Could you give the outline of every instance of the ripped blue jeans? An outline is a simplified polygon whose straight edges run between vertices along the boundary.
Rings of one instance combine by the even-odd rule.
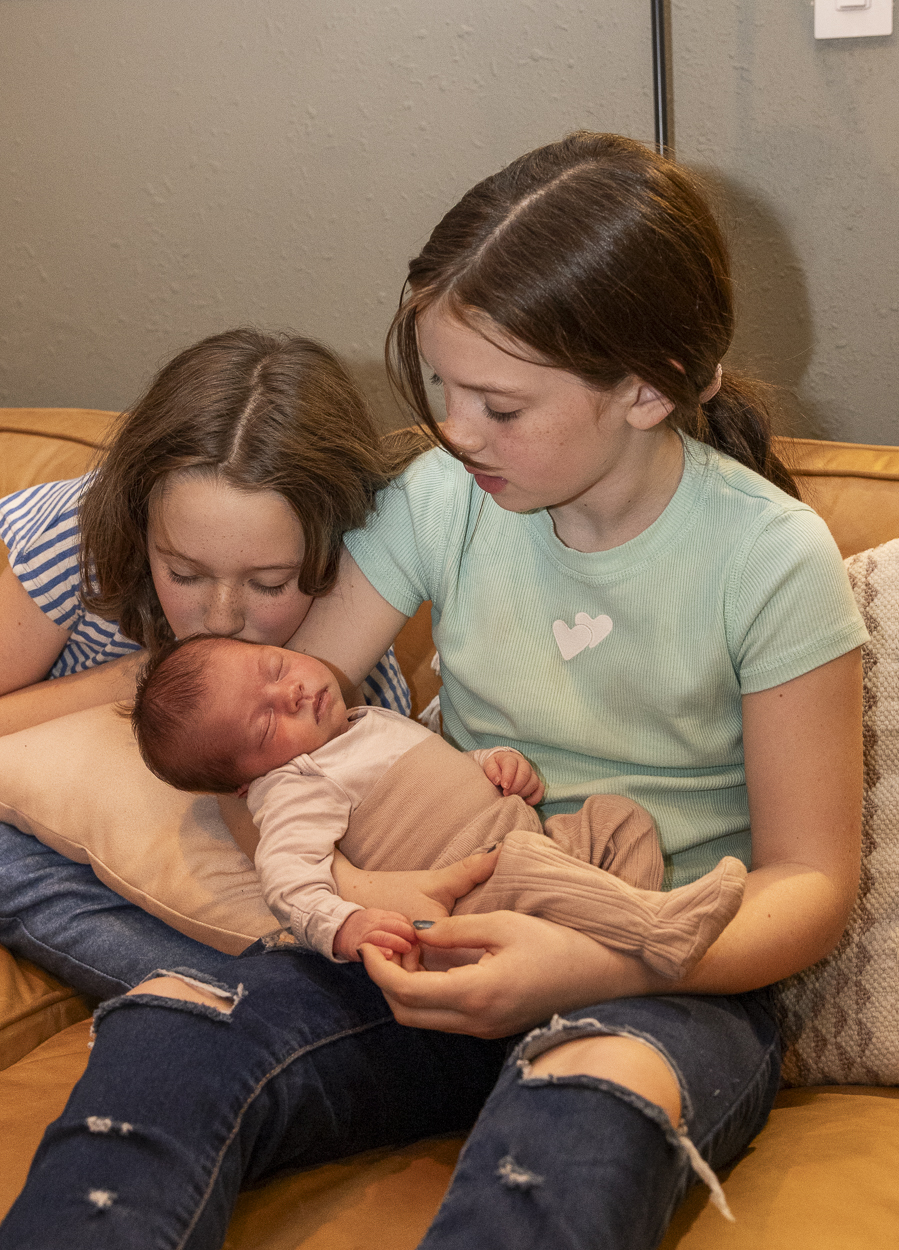
[[[222,1245],[238,1189],[288,1167],[306,1167],[385,1145],[474,1128],[423,1250],[589,1250],[648,1250],[658,1244],[675,1207],[696,1177],[694,1148],[715,1169],[736,1158],[762,1126],[779,1083],[779,1046],[764,992],[728,998],[671,997],[620,1000],[572,1013],[510,1045],[399,1027],[360,965],[332,965],[317,955],[257,946],[232,964],[233,979],[216,983],[222,1009],[146,994],[115,998],[99,1008],[93,1055],[63,1114],[46,1132],[23,1192],[0,1231],[1,1250],[160,1250],[211,1250]],[[684,1123],[678,1133],[658,1108],[615,1084],[587,1077],[533,1078],[528,1062],[551,1045],[587,1033],[625,1033],[641,1039],[663,1054],[680,1081]]]

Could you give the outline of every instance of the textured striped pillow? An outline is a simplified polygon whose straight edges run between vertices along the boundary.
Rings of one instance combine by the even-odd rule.
[[[821,962],[776,986],[776,1003],[784,1040],[783,1078],[787,1085],[850,1084],[899,1085],[899,830],[899,538],[846,560],[852,587],[872,640],[864,649],[864,792],[862,860],[860,890],[846,930],[836,950]]]

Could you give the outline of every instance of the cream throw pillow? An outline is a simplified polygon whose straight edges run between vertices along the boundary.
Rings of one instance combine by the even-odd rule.
[[[128,720],[108,705],[69,715],[0,739],[0,817],[71,859],[91,866],[99,878],[118,893],[181,932],[226,953],[238,954],[257,938],[280,927],[265,905],[254,867],[236,845],[219,814],[217,799],[179,792],[156,778],[142,762]]]
[[[872,640],[863,650],[864,682],[864,788],[862,861],[859,893],[846,930],[835,951],[821,962],[775,987],[776,1001],[784,1042],[783,1076],[788,1085],[850,1084],[899,1085],[899,830],[899,538],[846,560],[852,587]]]

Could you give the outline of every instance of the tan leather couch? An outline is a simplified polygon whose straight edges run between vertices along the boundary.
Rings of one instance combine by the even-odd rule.
[[[725,1191],[738,1222],[728,1225],[708,1202],[705,1188],[696,1187],[677,1213],[662,1250],[878,1250],[895,1245],[899,1229],[899,1091],[893,1088],[820,1087],[782,1091],[768,1125],[745,1155],[723,1177]],[[228,1250],[411,1250],[422,1236],[445,1190],[461,1141],[441,1140],[367,1156],[274,1181],[241,1197],[226,1242]],[[90,1004],[47,974],[0,951],[0,1062],[8,1066],[0,1074],[0,1213],[5,1212],[22,1185],[31,1155],[47,1123],[60,1113],[69,1090],[86,1064]],[[899,536],[899,448],[784,439],[782,446],[807,498],[827,519],[845,556]],[[80,474],[89,463],[108,426],[110,414],[92,411],[58,410],[0,410],[0,494],[36,482]],[[419,710],[435,692],[428,616],[424,610],[406,626],[396,646]]]

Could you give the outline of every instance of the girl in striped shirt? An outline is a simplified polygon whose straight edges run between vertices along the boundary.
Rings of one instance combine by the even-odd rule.
[[[93,475],[31,487],[0,500],[0,534],[10,553],[0,580],[0,734],[83,709],[132,696],[139,661],[167,642],[199,631],[281,645],[293,635],[315,597],[327,592],[335,581],[342,533],[365,522],[377,492],[401,466],[381,444],[361,395],[334,356],[309,339],[238,329],[212,337],[185,350],[165,366],[133,409],[122,416],[107,453]],[[93,996],[104,997],[134,983],[161,962],[196,965],[213,954],[108,891],[85,865],[73,863],[7,824],[0,823],[0,941]],[[409,714],[410,696],[391,649],[361,685],[365,701]]]

